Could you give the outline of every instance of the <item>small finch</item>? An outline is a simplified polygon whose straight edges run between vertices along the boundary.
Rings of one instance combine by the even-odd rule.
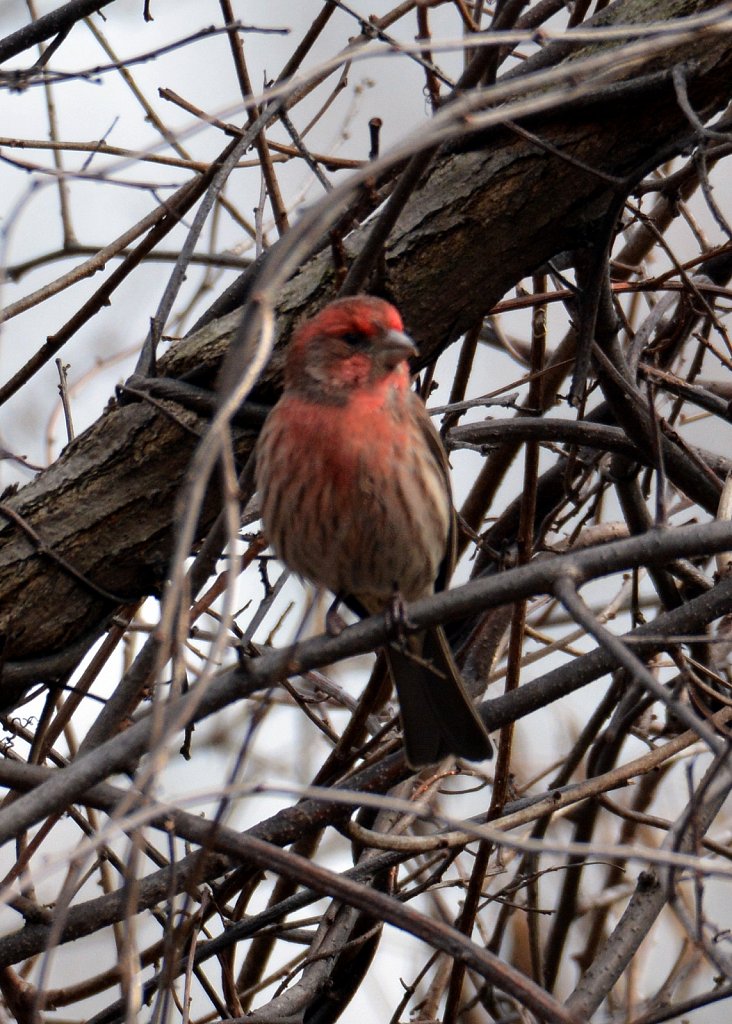
[[[283,395],[269,414],[258,442],[256,475],[265,533],[277,556],[296,574],[371,613],[388,608],[397,594],[410,602],[445,587],[455,558],[455,528],[446,455],[421,399],[411,390],[407,359],[416,352],[396,309],[385,301],[364,295],[336,300],[297,329],[286,353]],[[489,737],[465,690],[442,629],[433,627],[409,640],[407,649],[392,643],[385,651],[399,699],[407,759],[413,767],[431,764],[451,753],[475,760],[493,756]]]

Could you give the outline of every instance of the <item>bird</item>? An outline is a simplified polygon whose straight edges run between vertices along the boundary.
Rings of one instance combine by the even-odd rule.
[[[367,615],[395,608],[395,602],[414,602],[446,587],[454,564],[456,529],[447,456],[420,396],[412,388],[408,359],[417,353],[394,304],[365,294],[333,300],[296,328],[285,354],[282,394],[267,416],[257,443],[255,476],[264,533],[276,557],[295,574]],[[433,764],[452,754],[475,762],[493,756],[489,735],[465,688],[442,627],[432,627],[384,648],[397,693],[407,762],[413,769]]]

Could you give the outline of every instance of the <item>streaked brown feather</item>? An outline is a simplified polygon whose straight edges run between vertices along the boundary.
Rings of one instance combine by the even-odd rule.
[[[372,612],[386,608],[397,590],[406,600],[415,600],[447,586],[455,561],[456,537],[448,463],[441,441],[420,399],[411,390],[406,356],[410,347],[396,310],[382,301],[362,296],[332,303],[295,333],[286,365],[285,392],[265,423],[257,448],[257,479],[265,531],[277,555],[297,574],[338,594],[351,595],[353,604]],[[477,760],[493,755],[488,735],[467,694],[441,628],[409,639],[406,649],[390,644],[386,654],[398,692],[408,761],[415,766],[432,763],[451,753]]]

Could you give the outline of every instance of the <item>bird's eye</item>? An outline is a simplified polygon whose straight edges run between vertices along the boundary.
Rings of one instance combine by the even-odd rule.
[[[353,347],[360,347],[365,346],[368,342],[368,337],[363,332],[355,331],[350,331],[342,334],[342,339],[349,345]]]

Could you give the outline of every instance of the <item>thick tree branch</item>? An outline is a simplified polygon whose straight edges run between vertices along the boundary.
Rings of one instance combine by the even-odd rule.
[[[674,66],[685,61],[688,97],[700,118],[707,118],[728,100],[732,47],[726,36],[703,36],[654,55],[651,73],[631,71],[628,80],[605,88],[596,97],[543,114],[540,123],[529,122],[530,139],[506,126],[469,139],[462,149],[442,153],[400,218],[387,248],[382,288],[399,303],[426,360],[489,310],[507,289],[555,254],[584,243],[617,195],[607,176],[623,179],[627,191],[651,168],[688,147],[697,134],[679,106],[670,76]],[[165,572],[174,524],[174,500],[188,462],[201,421],[178,408],[175,413],[183,428],[146,406],[113,407],[63,453],[58,462],[7,503],[43,537],[45,544],[95,584],[131,600],[153,592]],[[14,524],[0,528],[0,631],[5,639],[5,657],[14,660],[52,653],[101,628],[113,609],[33,549]],[[202,381],[212,381],[240,315],[236,310],[174,348],[160,370],[174,377],[193,374]],[[330,255],[324,251],[307,262],[283,290],[279,303],[281,341],[286,339],[294,319],[333,293]],[[611,7],[615,23],[644,18],[643,7],[629,1]],[[202,536],[217,510],[216,495],[212,493],[198,527]],[[345,240],[353,255],[363,243],[363,231]],[[264,402],[271,398],[271,386],[264,381],[253,397]],[[704,4],[674,7],[674,16],[704,9]]]

